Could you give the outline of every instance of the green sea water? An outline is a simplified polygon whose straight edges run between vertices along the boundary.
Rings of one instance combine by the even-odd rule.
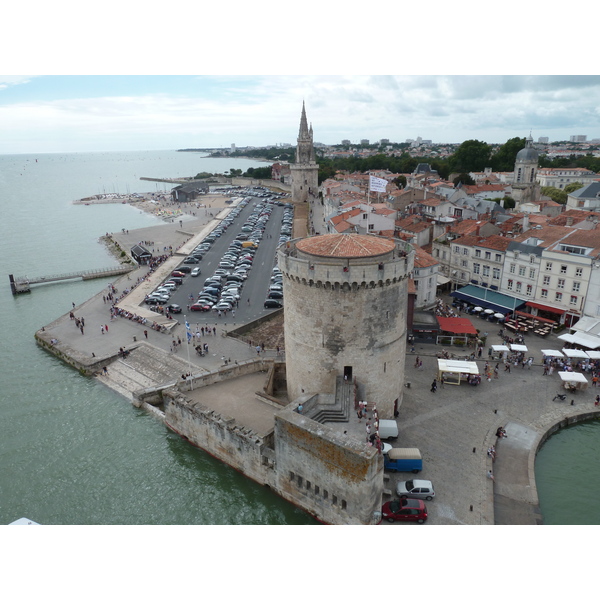
[[[313,524],[313,518],[181,439],[153,417],[131,406],[127,400],[93,379],[86,378],[36,346],[33,333],[69,310],[72,302],[79,304],[105,287],[106,280],[79,281],[34,287],[32,293],[12,297],[7,274],[34,276],[105,267],[115,263],[98,238],[107,232],[159,224],[159,220],[128,205],[72,206],[72,201],[102,192],[140,192],[164,190],[165,184],[139,181],[139,177],[172,177],[193,175],[201,171],[222,172],[231,167],[246,169],[255,161],[203,159],[195,153],[145,152],[0,156],[0,252],[1,260],[0,311],[3,316],[0,356],[0,524],[25,516],[43,524]]]

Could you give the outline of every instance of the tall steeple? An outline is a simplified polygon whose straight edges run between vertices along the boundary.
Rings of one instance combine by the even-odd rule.
[[[292,200],[295,202],[309,202],[312,206],[318,198],[318,165],[316,162],[313,140],[313,134],[312,123],[309,129],[304,103],[303,101],[299,132],[297,140],[296,156],[295,161],[290,167],[292,178]]]
[[[307,164],[315,161],[315,157],[313,143],[313,138],[312,123],[309,130],[306,114],[304,101],[303,103],[300,123],[299,134],[297,140],[296,164]]]

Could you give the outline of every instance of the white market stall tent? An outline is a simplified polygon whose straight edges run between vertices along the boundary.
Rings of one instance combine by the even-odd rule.
[[[586,353],[590,359],[594,360],[599,359],[600,359],[600,351],[588,350]]]
[[[492,357],[496,359],[506,359],[507,355],[510,350],[508,346],[504,345],[491,345]]]
[[[520,344],[510,344],[510,347],[512,351],[519,352],[527,352],[528,350],[527,346]]]
[[[541,352],[544,356],[563,358],[564,358],[564,354],[560,351],[551,349],[542,349]]]
[[[558,373],[561,379],[564,383],[565,389],[574,390],[586,390],[588,386],[588,381],[583,374],[577,372],[559,371]]]
[[[576,349],[571,349],[563,348],[562,352],[568,357],[571,358],[585,358],[585,359],[589,358],[585,351],[580,350]]]
[[[455,385],[460,385],[461,381],[469,380],[469,383],[472,379],[478,383],[480,382],[479,370],[476,362],[468,361],[454,360],[438,359],[438,379],[441,380],[444,376],[444,382]]]

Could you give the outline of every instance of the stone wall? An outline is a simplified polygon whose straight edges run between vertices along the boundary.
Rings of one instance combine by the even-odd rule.
[[[276,490],[282,497],[306,510],[324,522],[334,524],[375,524],[379,519],[378,514],[381,508],[383,488],[383,458],[377,451],[326,426],[290,410],[286,410],[275,416]]]
[[[262,438],[254,432],[239,426],[234,419],[227,419],[212,410],[196,404],[192,406],[185,397],[177,393],[166,392],[165,397],[165,424],[184,438],[259,483],[270,485],[274,485],[273,468],[268,466],[269,459],[262,459],[263,450],[268,447],[266,442],[273,437]]]

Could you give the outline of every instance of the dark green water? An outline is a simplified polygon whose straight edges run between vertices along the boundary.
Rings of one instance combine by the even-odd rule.
[[[545,524],[596,525],[600,524],[600,419],[590,422],[578,424],[558,431],[546,441],[537,456],[535,466],[535,472],[541,511]]]

